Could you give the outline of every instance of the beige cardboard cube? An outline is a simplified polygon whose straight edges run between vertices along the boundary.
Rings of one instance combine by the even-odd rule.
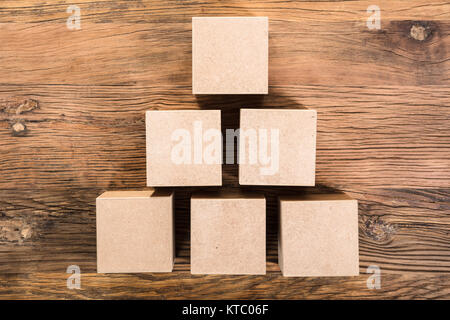
[[[193,17],[192,22],[192,44],[193,94],[268,94],[268,17]]]
[[[171,272],[174,264],[174,230],[173,207],[173,196],[172,192],[150,190],[146,191],[115,191],[105,192],[96,199],[97,213],[97,273],[167,272]]]
[[[191,274],[266,274],[266,237],[265,233],[266,227],[266,209],[264,196],[256,195],[205,194],[207,195],[196,195],[191,198]]]
[[[176,110],[172,111],[146,111],[147,177],[147,186],[155,187],[160,186],[218,186],[222,184],[222,152],[221,119],[220,110]]]
[[[317,115],[316,110],[268,109],[241,109],[240,116],[239,163],[239,184],[245,185],[314,186],[315,182],[316,127]]]
[[[358,206],[356,201],[343,194],[323,194],[321,195],[293,196],[284,196],[279,198],[280,212],[279,255],[279,264],[284,276],[297,276],[301,277],[314,276],[355,276],[359,274],[358,233]]]

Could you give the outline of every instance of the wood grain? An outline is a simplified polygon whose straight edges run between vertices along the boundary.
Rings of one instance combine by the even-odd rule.
[[[6,97],[0,104],[0,135],[6,138],[0,140],[0,144],[5,152],[0,166],[3,178],[0,182],[2,188],[39,186],[66,187],[133,187],[145,185],[145,139],[144,112],[149,109],[170,109],[217,108],[222,109],[223,128],[238,128],[239,108],[312,108],[318,111],[317,183],[336,188],[352,187],[449,188],[450,184],[450,137],[447,129],[450,116],[450,91],[440,87],[363,87],[301,86],[271,87],[271,94],[266,97],[237,96],[195,97],[190,94],[190,87],[130,86],[99,86],[43,85],[30,86],[0,85],[0,97]],[[31,100],[36,103],[36,108],[16,111],[23,103]],[[18,122],[26,126],[26,132],[19,135],[13,127]],[[236,181],[234,176],[226,174],[225,184]]]
[[[212,1],[207,3],[150,1],[77,1],[82,13],[82,30],[70,31],[66,27],[68,1],[53,2],[38,0],[15,1],[5,0],[0,3],[0,188],[0,298],[154,298],[260,298],[293,299],[319,298],[340,299],[364,298],[441,299],[450,297],[450,108],[450,1],[377,1],[381,9],[381,30],[371,32],[366,26],[368,1],[299,2],[295,1]],[[239,127],[239,110],[243,108],[310,108],[318,110],[317,188],[253,187],[267,196],[267,276],[190,276],[189,271],[189,195],[199,188],[176,188],[176,266],[173,274],[96,275],[95,218],[95,197],[106,189],[139,188],[145,187],[145,142],[144,111],[151,109],[222,109],[222,130]],[[359,201],[360,276],[352,278],[282,278],[277,263],[277,194],[325,191],[344,191]],[[266,15],[270,20],[270,94],[266,96],[192,96],[191,91],[191,16]],[[82,272],[82,290],[66,289],[66,267],[79,264]],[[382,289],[369,291],[366,286],[366,267],[376,265],[382,269]],[[223,168],[225,188],[238,188],[237,165],[228,165]]]
[[[368,275],[362,275],[358,277],[336,278],[286,278],[276,274],[271,274],[264,276],[218,276],[214,275],[200,276],[192,275],[186,271],[177,273],[157,275],[147,274],[127,274],[101,275],[92,273],[82,274],[80,291],[67,289],[66,284],[68,274],[60,273],[32,273],[24,275],[0,275],[0,283],[7,283],[0,287],[0,298],[16,298],[41,299],[45,297],[56,299],[172,299],[323,299],[444,299],[450,295],[448,277],[444,275],[426,276],[382,274],[381,289],[377,290],[368,290],[366,286]]]
[[[85,272],[96,272],[95,211],[95,198],[101,193],[101,189],[80,189],[72,188],[65,192],[51,189],[46,191],[26,190],[22,189],[19,194],[14,190],[2,192],[0,207],[2,228],[0,235],[1,252],[0,257],[0,273],[43,272],[62,272],[70,265],[77,264]],[[396,273],[417,272],[438,274],[442,272],[450,273],[450,237],[448,232],[450,221],[448,215],[450,208],[448,200],[450,190],[414,189],[369,189],[356,191],[344,190],[359,201],[360,270],[362,274],[369,265],[377,265],[387,272]],[[258,187],[252,188],[265,194],[267,198],[267,268],[269,272],[279,272],[277,261],[277,233],[278,221],[276,196],[280,194],[308,192],[327,192],[329,188],[291,188],[287,190],[281,187]],[[176,270],[189,272],[189,223],[190,225],[189,198],[191,193],[202,188],[176,188]]]
[[[17,6],[16,2],[8,2],[2,11],[0,41],[8,48],[1,52],[3,77],[9,83],[39,84],[43,83],[88,84],[139,84],[146,81],[163,85],[191,85],[191,17],[197,15],[266,15],[270,17],[270,55],[269,81],[271,85],[315,84],[328,85],[346,84],[351,85],[450,85],[449,33],[449,3],[439,2],[423,6],[421,1],[382,1],[379,5],[382,10],[382,30],[369,31],[366,25],[368,1],[322,2],[252,2],[254,10],[238,2],[233,2],[229,8],[224,10],[221,2],[214,1],[206,5],[193,2],[185,2],[181,5],[140,1],[88,2],[80,4],[82,24],[81,30],[71,31],[66,28],[68,2],[63,4],[39,6],[42,1],[31,1],[31,6]],[[421,42],[410,35],[412,26],[423,26],[429,34]],[[29,19],[10,22],[16,16]]]

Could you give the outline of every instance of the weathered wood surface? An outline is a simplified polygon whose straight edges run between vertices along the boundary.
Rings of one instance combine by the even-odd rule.
[[[305,2],[235,1],[231,2],[77,1],[81,9],[81,30],[71,31],[66,28],[68,2],[7,1],[0,4],[0,298],[372,298],[450,298],[450,276],[450,1],[378,1],[381,11],[381,31],[370,31],[366,26],[368,1]],[[95,197],[105,189],[140,188],[145,187],[145,144],[144,111],[153,108],[162,109],[221,108],[224,128],[238,128],[239,107],[266,108],[272,107],[311,108],[318,110],[317,188],[256,188],[268,196],[268,275],[264,277],[190,276],[189,271],[189,196],[196,188],[178,188],[176,197],[177,261],[174,274],[95,275]],[[276,259],[277,193],[316,192],[335,189],[344,191],[359,200],[361,277],[289,279],[281,277]],[[191,17],[198,15],[265,15],[270,17],[270,94],[266,96],[237,96],[197,97],[191,95]],[[82,290],[68,290],[65,285],[67,265],[79,265],[82,272]],[[367,290],[365,268],[376,264],[382,271],[382,289]],[[237,166],[224,166],[224,186],[237,188]],[[423,34],[410,33],[413,27]]]
[[[150,109],[221,108],[225,128],[238,128],[239,107],[266,107],[315,108],[318,112],[317,171],[317,183],[340,188],[351,186],[358,188],[367,187],[450,188],[450,137],[448,132],[450,113],[450,95],[448,87],[433,86],[425,88],[409,87],[359,87],[307,86],[271,87],[273,93],[266,97],[195,97],[190,94],[190,87],[122,86],[26,85],[26,92],[21,85],[0,85],[0,94],[6,98],[13,97],[19,101],[2,102],[3,110],[0,114],[0,132],[7,137],[0,142],[6,153],[0,166],[3,178],[0,182],[2,188],[28,187],[35,184],[41,187],[80,187],[145,186],[145,138],[144,111]],[[17,132],[13,127],[17,123],[24,125],[26,130]],[[28,103],[29,108],[20,108],[23,102],[29,99],[39,104]]]
[[[83,274],[81,278],[81,290],[69,290],[66,286],[66,275],[59,273],[35,273],[0,276],[0,281],[6,283],[0,287],[0,298],[19,298],[40,299],[44,298],[61,299],[164,299],[196,299],[200,298],[221,299],[284,299],[288,298],[307,299],[378,299],[382,298],[397,299],[446,299],[450,294],[447,275],[438,275],[390,274],[382,277],[381,290],[368,290],[366,286],[366,276],[343,278],[284,278],[272,273],[262,276],[237,276],[229,277],[213,275],[200,276],[192,275],[188,272],[178,272],[170,274],[124,274],[102,275],[90,273]]]

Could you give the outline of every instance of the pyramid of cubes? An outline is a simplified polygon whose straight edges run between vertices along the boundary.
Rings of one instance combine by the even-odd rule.
[[[223,138],[236,139],[238,148],[239,184],[250,186],[315,186],[316,127],[317,115],[316,110],[298,109],[240,109],[240,127],[228,137],[221,136],[221,110],[196,110],[146,111],[146,126],[147,186],[152,188],[145,191],[108,191],[97,197],[97,272],[102,273],[171,272],[175,263],[174,192],[162,187],[193,186],[222,186]],[[344,194],[326,194],[294,195],[279,196],[279,229],[278,260],[283,276],[352,276],[359,274],[358,239],[358,203]],[[191,274],[266,274],[266,200],[264,194],[240,192],[218,191],[193,194],[191,198]],[[268,94],[268,17],[197,17],[192,19],[192,90],[194,95],[239,94]]]

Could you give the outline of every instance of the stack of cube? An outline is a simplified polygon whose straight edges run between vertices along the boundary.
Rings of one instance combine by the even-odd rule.
[[[358,215],[357,202],[344,194],[303,194],[279,197],[278,261],[283,276],[350,276],[359,274],[358,239]],[[175,260],[174,193],[167,188],[157,188],[144,191],[108,191],[97,198],[97,270],[101,273],[172,272]],[[266,200],[263,194],[221,191],[193,194],[190,201],[191,223],[191,274],[266,274]],[[239,160],[239,184],[265,186],[315,186],[316,127],[317,115],[315,110],[299,109],[240,109]],[[268,19],[264,17],[201,17],[192,19],[192,44],[193,94],[268,94]],[[146,111],[147,187],[222,186],[222,158],[221,111],[199,110]]]

